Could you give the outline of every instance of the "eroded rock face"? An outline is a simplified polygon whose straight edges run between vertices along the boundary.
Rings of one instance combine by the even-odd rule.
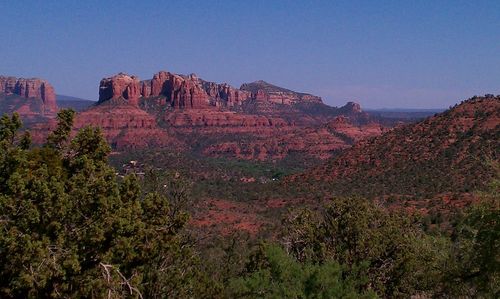
[[[337,119],[327,126],[326,123],[343,112],[352,120],[358,120],[363,114],[358,104],[350,103],[340,108],[330,107],[322,103],[321,98],[309,94],[299,93],[261,81],[242,85],[240,90],[225,83],[220,84],[203,80],[194,75],[181,75],[162,71],[155,74],[151,80],[140,81],[135,77],[121,73],[101,81],[99,105],[80,114],[77,118],[76,126],[91,124],[102,127],[107,139],[115,148],[120,149],[132,147],[163,146],[176,143],[174,137],[181,143],[194,148],[206,156],[264,160],[269,159],[281,159],[292,153],[300,153],[322,159],[328,158],[338,150],[351,146],[353,142],[366,137],[381,134],[382,127],[369,124],[368,120],[354,123],[346,119]]]
[[[180,146],[179,142],[165,131],[158,127],[157,122],[155,118],[139,108],[128,105],[100,105],[78,114],[75,120],[75,129],[79,129],[89,124],[102,128],[104,135],[113,148],[120,150],[153,147],[161,147],[168,146],[172,148],[176,148]]]
[[[149,97],[153,97],[164,96],[173,108],[182,109],[197,109],[209,107],[209,96],[202,87],[198,79],[190,76],[183,76],[162,71],[153,76],[152,80],[142,81],[141,84],[141,96],[146,98]]]
[[[174,149],[183,148],[184,144],[158,126],[155,117],[137,107],[121,102],[114,103],[110,102],[98,105],[77,114],[73,125],[74,134],[80,129],[86,126],[100,127],[104,136],[112,147],[113,149],[118,150],[141,149],[155,147],[168,147]],[[57,121],[53,119],[48,122],[38,123],[31,128],[32,137],[34,144],[40,144],[44,143],[49,132],[55,129],[57,125]]]
[[[301,102],[316,103],[322,103],[322,99],[316,96],[304,93],[300,93],[276,86],[261,80],[250,83],[246,83],[241,85],[240,90],[248,91],[252,93],[252,97],[258,101],[268,101],[279,104],[289,105]]]
[[[215,157],[235,157],[241,159],[254,160],[281,159],[292,153],[298,153],[305,156],[314,157],[320,159],[326,159],[331,158],[334,153],[352,146],[356,142],[371,137],[378,136],[383,133],[387,129],[375,123],[371,123],[364,125],[358,125],[352,124],[348,117],[340,116],[325,125],[318,128],[304,127],[283,126],[276,130],[260,131],[257,135],[254,131],[255,137],[250,141],[246,140],[240,141],[223,141],[215,143],[205,148],[203,154]]]
[[[234,158],[249,160],[277,160],[282,159],[293,153],[309,157],[314,157],[320,159],[325,159],[330,158],[335,151],[349,147],[349,143],[324,128],[294,128],[296,129],[274,130],[271,134],[265,135],[261,134],[249,141],[224,141],[212,144],[204,149],[203,154],[214,157],[219,157]]]
[[[343,116],[339,116],[334,119],[326,124],[326,128],[335,133],[342,134],[347,138],[348,138],[354,142],[360,141],[360,140],[380,135],[389,129],[379,124],[374,122],[370,122],[362,125],[357,125],[352,123],[349,117]]]
[[[240,132],[240,128],[247,128],[249,129],[244,131],[251,131],[260,130],[264,128],[280,128],[292,125],[280,118],[272,118],[264,116],[248,115],[237,113],[230,111],[217,111],[206,109],[198,109],[200,110],[174,112],[165,114],[162,120],[170,126],[176,128],[197,129],[201,127],[206,131],[223,132],[221,131]]]
[[[111,99],[117,99],[122,98],[127,100],[129,104],[136,105],[138,104],[138,100],[141,95],[141,86],[139,81],[137,77],[128,75],[123,73],[120,73],[112,77],[102,79],[100,83],[99,92],[99,103],[107,101]]]
[[[241,105],[245,101],[251,98],[253,96],[250,92],[234,88],[228,84],[224,83],[222,84],[200,80],[202,86],[209,96],[210,98],[210,105],[218,107],[233,107]]]
[[[139,82],[136,77],[121,73],[110,78],[106,78],[101,81],[99,102],[119,98],[123,98],[136,106],[139,98],[149,98],[164,97],[169,106],[175,109],[204,109],[208,107],[231,108],[242,106],[245,101],[252,100],[289,105],[301,102],[312,103],[322,103],[321,98],[310,94],[300,93],[272,85],[263,81],[258,81],[242,85],[240,89],[235,88],[226,83],[220,84],[203,80],[193,74],[186,76],[163,71],[154,74],[152,79]]]
[[[43,115],[49,116],[55,114],[57,111],[56,98],[54,88],[46,80],[35,78],[28,79],[22,78],[8,77],[0,76],[0,92],[1,92],[7,95],[16,95],[28,99],[37,99],[42,101],[42,105],[40,105],[40,110],[33,113],[40,113]]]

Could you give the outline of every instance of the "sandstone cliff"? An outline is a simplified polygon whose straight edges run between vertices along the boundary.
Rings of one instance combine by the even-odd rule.
[[[140,83],[137,77],[128,75],[123,73],[121,73],[109,78],[105,78],[101,80],[99,90],[99,104],[109,100],[122,98],[128,100],[129,103],[133,105],[137,105],[140,95],[141,97]]]
[[[249,100],[289,105],[300,103],[322,103],[322,98],[308,94],[296,92],[267,83],[263,81],[258,81],[242,85],[240,89],[235,88],[225,83],[220,84],[203,80],[193,74],[186,76],[164,71],[159,71],[149,80],[139,81],[137,77],[121,73],[111,77],[102,79],[100,84],[99,103],[113,99],[123,98],[133,105],[139,104],[139,98],[143,98],[146,103],[149,98],[163,97],[165,101],[161,103],[175,109],[204,109],[208,107],[231,108],[237,107]]]
[[[28,79],[22,78],[8,77],[0,76],[0,92],[4,95],[3,100],[9,99],[12,103],[1,103],[3,106],[11,104],[12,111],[4,111],[7,112],[12,112],[16,111],[21,114],[32,115],[53,116],[57,111],[56,98],[54,88],[45,80],[34,78]],[[17,96],[31,101],[21,101],[14,96]],[[15,97],[8,97],[12,95]]]
[[[102,127],[105,135],[114,148],[119,149],[184,145],[201,154],[216,157],[220,156],[244,159],[281,159],[293,152],[322,159],[329,157],[338,150],[351,146],[353,142],[366,137],[380,134],[383,128],[367,121],[360,122],[357,120],[367,118],[357,103],[348,103],[345,107],[338,108],[325,105],[319,97],[308,94],[296,92],[261,81],[245,84],[239,89],[233,87],[225,83],[214,83],[199,78],[194,74],[182,75],[161,71],[153,75],[152,79],[140,81],[138,77],[120,73],[111,77],[102,79],[100,83],[98,105],[79,114],[76,121],[76,128],[89,124]],[[349,120],[333,119],[339,115],[345,115]],[[324,125],[329,121],[333,121],[331,125]]]

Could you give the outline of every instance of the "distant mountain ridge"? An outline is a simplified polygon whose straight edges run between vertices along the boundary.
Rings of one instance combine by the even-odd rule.
[[[86,109],[90,107],[96,103],[96,101],[93,101],[76,97],[64,95],[56,94],[56,100],[57,104],[60,109],[65,109],[70,108],[78,112]]]
[[[415,121],[421,120],[428,117],[442,112],[447,109],[429,109],[407,108],[381,108],[379,109],[364,109],[367,113],[375,117],[383,118],[396,119]]]
[[[77,97],[73,96],[66,95],[56,94],[56,100],[59,101],[87,101],[96,103],[95,102],[97,101],[94,101]]]
[[[259,91],[257,90],[262,90],[266,92],[287,92],[299,94],[306,94],[297,92],[281,87],[271,84],[263,80],[258,80],[250,83],[243,83],[240,87],[240,89],[249,91],[255,93]]]

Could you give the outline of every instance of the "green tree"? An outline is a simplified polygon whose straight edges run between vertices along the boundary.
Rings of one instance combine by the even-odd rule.
[[[368,281],[362,288],[375,290],[380,297],[406,297],[431,290],[438,287],[441,275],[441,266],[447,258],[447,243],[445,239],[441,238],[426,236],[416,224],[409,218],[394,212],[390,212],[376,205],[370,201],[359,198],[335,198],[320,214],[307,210],[303,210],[289,216],[285,221],[284,225],[285,229],[284,244],[289,252],[298,259],[305,262],[324,263],[334,261],[351,269],[357,269],[365,264]]]
[[[199,269],[199,260],[183,230],[189,217],[185,212],[171,213],[168,198],[158,193],[142,194],[136,176],[127,176],[119,183],[114,170],[106,164],[109,148],[98,129],[84,127],[71,141],[70,136],[74,112],[63,110],[58,114],[59,124],[56,130],[50,134],[46,147],[28,149],[26,138],[15,133],[21,126],[18,116],[2,117],[0,127],[0,298],[66,297],[113,298],[131,297],[160,298],[171,297],[178,298],[204,296],[211,292],[209,280]]]
[[[56,129],[48,135],[47,140],[46,146],[56,149],[61,150],[64,146],[64,144],[68,139],[72,129],[75,111],[71,109],[65,109],[60,111],[57,115],[58,125]]]
[[[500,175],[500,168],[498,162],[493,162],[492,166],[496,172],[496,178],[491,182],[489,190],[479,193],[480,201],[467,209],[459,220],[453,234],[453,245],[447,273],[449,292],[454,295],[462,295],[466,294],[472,297],[491,298],[500,298]]]
[[[227,297],[232,298],[376,298],[375,293],[368,291],[358,292],[359,284],[364,281],[358,276],[344,273],[340,265],[334,262],[327,262],[322,264],[302,263],[298,262],[277,245],[262,245],[249,262],[246,273],[241,277],[232,279],[227,289]]]

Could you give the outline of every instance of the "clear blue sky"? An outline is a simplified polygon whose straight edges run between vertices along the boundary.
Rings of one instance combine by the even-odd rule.
[[[322,96],[328,104],[337,106],[351,100],[359,101],[366,108],[395,107],[436,108],[446,107],[475,94],[500,93],[500,1],[291,1],[234,1],[44,1],[2,0],[0,4],[0,74],[27,77],[42,77],[53,83],[57,93],[97,100],[99,79],[123,71],[147,80],[160,69],[180,73],[195,73],[206,80],[229,83],[238,87],[242,83],[262,79],[281,86]]]

